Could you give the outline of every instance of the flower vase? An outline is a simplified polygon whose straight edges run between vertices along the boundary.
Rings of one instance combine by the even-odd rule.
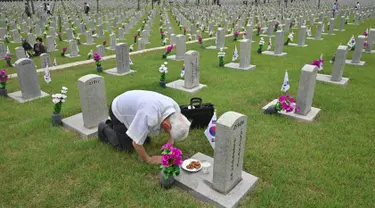
[[[63,57],[65,57],[65,52],[62,52],[61,55]]]
[[[200,45],[200,48],[205,49],[205,47],[202,42]]]
[[[9,67],[13,67],[13,65],[11,63],[11,59],[7,59],[6,62],[7,63]]]
[[[264,110],[264,114],[270,114],[270,115],[274,114],[278,114],[278,112],[276,108],[276,105],[272,105],[270,106],[266,109]]]
[[[7,89],[3,88],[0,88],[0,97],[8,97],[7,93]]]
[[[62,120],[61,115],[62,114],[53,112],[52,117],[52,125],[55,126],[61,126],[62,124]]]
[[[59,40],[62,41],[62,37],[59,37]]]
[[[260,35],[260,31],[258,30],[256,34],[256,36],[259,36]]]
[[[99,66],[97,66],[97,72],[101,73],[102,71],[103,73],[103,69],[101,65]]]
[[[237,41],[238,37],[236,35],[234,38],[234,41]]]
[[[164,177],[165,175],[163,171],[161,171],[160,174],[160,180],[159,180],[162,187],[166,189],[168,189],[172,187],[175,181],[175,178],[173,176],[169,176],[166,180]]]
[[[166,88],[166,82],[161,80],[159,83],[159,84],[162,88]]]
[[[134,43],[137,43],[137,38],[134,38]]]

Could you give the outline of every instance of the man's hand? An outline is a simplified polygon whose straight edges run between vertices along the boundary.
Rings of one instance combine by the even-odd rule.
[[[158,165],[162,163],[161,162],[162,156],[152,156],[151,158],[150,156],[147,162],[147,163],[152,164]]]

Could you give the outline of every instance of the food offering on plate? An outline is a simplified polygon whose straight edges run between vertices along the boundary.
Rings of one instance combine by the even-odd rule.
[[[191,170],[194,169],[200,169],[201,167],[201,163],[198,161],[193,161],[191,162],[190,163],[190,164],[186,166],[186,168]]]

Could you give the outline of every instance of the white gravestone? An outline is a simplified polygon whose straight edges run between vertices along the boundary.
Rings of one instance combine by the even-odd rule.
[[[16,61],[15,64],[17,75],[21,90],[16,92],[11,93],[7,94],[12,98],[16,100],[21,103],[24,103],[30,101],[47,96],[48,96],[48,94],[40,90],[39,80],[37,75],[35,63],[30,59],[23,58]]]
[[[284,52],[283,53],[284,39],[284,32],[279,30],[279,31],[276,32],[276,39],[274,43],[274,51],[266,51],[262,52],[262,54],[274,56],[285,56],[288,54]]]
[[[82,138],[86,139],[88,138],[97,136],[98,125],[101,121],[105,121],[108,117],[108,110],[107,105],[105,85],[105,81],[103,77],[93,74],[89,74],[82,77],[78,80],[78,87],[79,93],[82,112],[80,113],[64,119],[62,121],[65,128],[76,132],[80,134]]]
[[[116,60],[117,68],[110,69],[105,71],[106,73],[119,76],[127,75],[136,71],[131,70],[130,67],[129,48],[127,44],[125,43],[121,43],[116,45]]]
[[[234,69],[247,70],[252,70],[256,68],[256,66],[250,64],[251,52],[251,41],[247,39],[244,39],[239,41],[240,45],[240,51],[239,53],[240,63],[235,63],[233,62],[226,64],[225,63],[225,67]]]

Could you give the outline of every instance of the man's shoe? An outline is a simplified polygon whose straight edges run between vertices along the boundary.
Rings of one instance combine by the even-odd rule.
[[[105,135],[104,131],[107,126],[105,122],[104,123],[103,121],[99,123],[98,128],[98,137],[99,141],[103,142],[104,143],[108,143],[108,140]]]

